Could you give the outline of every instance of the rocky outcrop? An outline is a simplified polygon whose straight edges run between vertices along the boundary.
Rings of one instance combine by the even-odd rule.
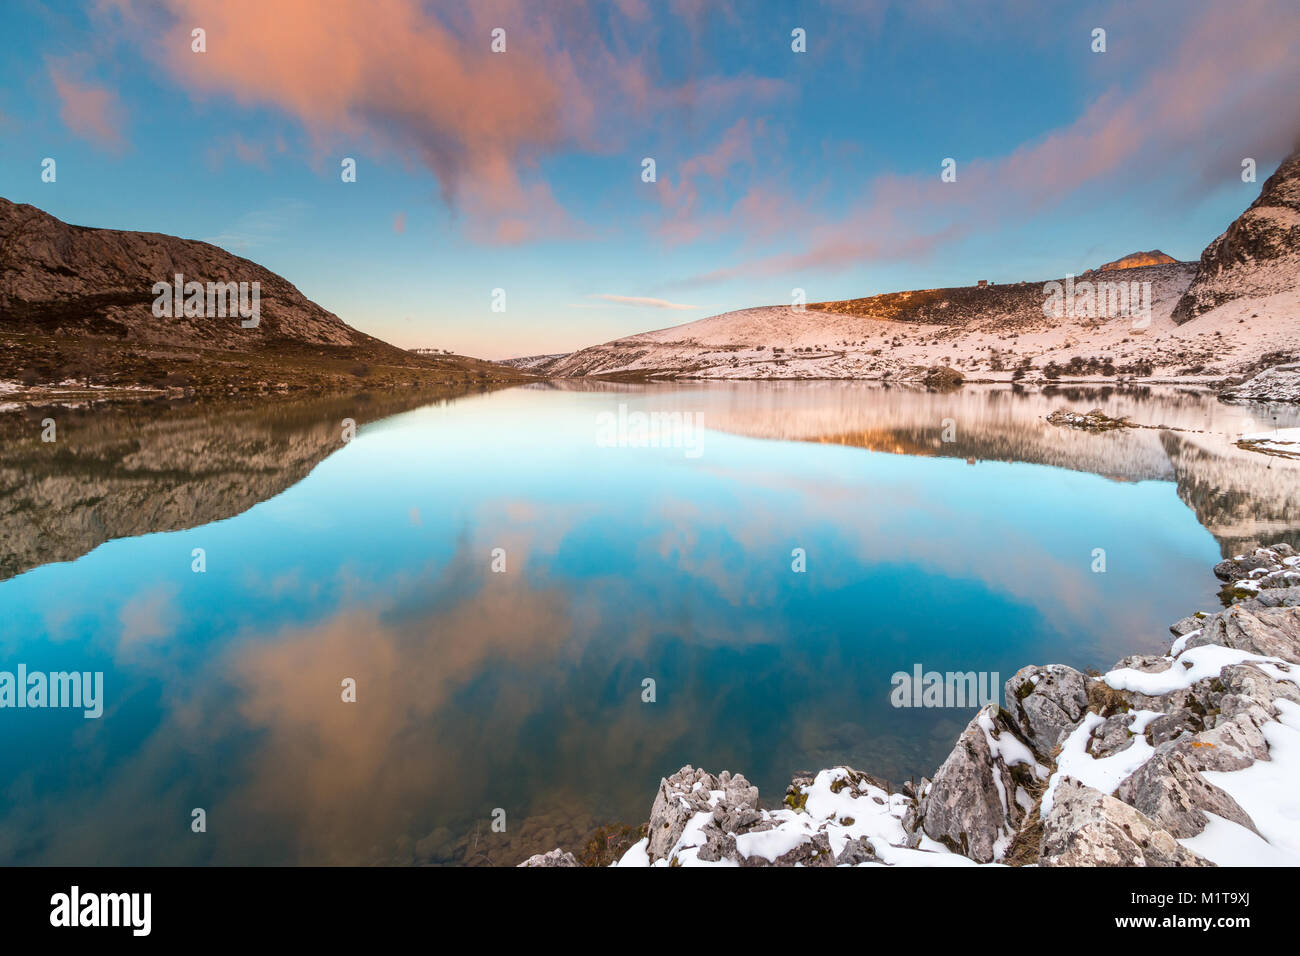
[[[1107,415],[1100,409],[1093,409],[1084,414],[1063,408],[1050,413],[1047,418],[1048,423],[1059,426],[1076,428],[1092,431],[1104,431],[1122,428],[1137,427],[1123,418],[1114,418]]]
[[[1115,796],[1124,803],[1142,812],[1175,838],[1190,838],[1202,832],[1208,824],[1207,811],[1254,831],[1254,823],[1232,797],[1219,788],[1207,782],[1191,764],[1185,754],[1167,747],[1165,751],[1149,759],[1117,788]]]
[[[1001,857],[1035,802],[1029,794],[1048,774],[1005,714],[992,704],[982,709],[961,734],[956,745],[923,793],[919,808],[919,821],[925,834],[958,853],[985,864]]]
[[[1219,393],[1220,398],[1225,401],[1300,402],[1300,364],[1285,364],[1267,368],[1241,383],[1223,388]]]
[[[933,779],[899,788],[846,766],[794,778],[779,809],[762,808],[757,790],[741,775],[713,774],[688,766],[662,781],[651,810],[648,836],[626,853],[618,866],[730,865],[735,866],[933,865],[937,854],[965,864],[1011,863],[1050,866],[1208,866],[1250,858],[1235,845],[1251,839],[1273,859],[1300,864],[1300,851],[1284,810],[1261,800],[1258,783],[1236,774],[1264,760],[1273,779],[1300,776],[1294,745],[1273,746],[1300,732],[1300,607],[1271,606],[1251,594],[1214,613],[1197,612],[1171,627],[1176,637],[1166,655],[1133,655],[1102,676],[1088,676],[1062,665],[1023,667],[1005,685],[1007,708],[987,705],[970,721]],[[1214,569],[1222,579],[1286,580],[1294,553],[1284,545],[1235,556]],[[1233,839],[1198,840],[1211,827],[1237,827]]]
[[[647,851],[653,860],[666,858],[680,843],[687,827],[699,813],[711,817],[701,824],[704,859],[720,859],[724,852],[734,851],[735,835],[745,833],[762,821],[758,809],[758,791],[741,775],[732,776],[724,770],[719,777],[688,766],[662,781],[650,814]]]
[[[923,384],[929,389],[937,391],[948,391],[960,387],[964,381],[962,373],[948,366],[934,366],[925,370],[920,379]]]
[[[546,853],[533,855],[517,866],[521,867],[578,867],[579,864],[573,854],[559,849],[555,849]]]
[[[307,298],[286,279],[259,265],[205,242],[154,233],[82,227],[68,224],[35,207],[0,199],[0,311],[6,329],[27,328],[42,332],[83,333],[122,338],[146,344],[199,345],[236,350],[254,350],[280,339],[323,345],[350,346],[374,341]],[[171,283],[179,272],[186,282],[259,282],[260,322],[256,328],[243,328],[239,317],[157,318],[153,313],[155,282]]]
[[[1176,259],[1158,250],[1153,250],[1146,252],[1136,252],[1099,266],[1095,271],[1121,270],[1176,263]]]
[[[1052,756],[1081,720],[1088,707],[1087,678],[1077,670],[1063,665],[1023,667],[1005,683],[1004,696],[1010,717],[1035,753]]]
[[[1214,568],[1214,575],[1225,583],[1222,593],[1225,603],[1249,599],[1253,607],[1280,607],[1300,605],[1300,556],[1290,545],[1280,543],[1267,548],[1258,548],[1219,562]],[[1239,635],[1223,633],[1222,640],[1240,640]]]
[[[1288,157],[1265,182],[1257,199],[1217,238],[1202,253],[1195,278],[1173,310],[1174,321],[1185,322],[1227,302],[1243,298],[1264,297],[1295,288],[1300,281],[1300,151]]]
[[[1067,777],[1057,791],[1052,813],[1044,821],[1039,860],[1041,866],[1209,866],[1213,864],[1181,846],[1174,837],[1132,806]]]

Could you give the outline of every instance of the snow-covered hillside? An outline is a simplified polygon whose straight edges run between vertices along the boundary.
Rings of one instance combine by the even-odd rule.
[[[538,372],[565,377],[694,378],[707,379],[906,378],[929,366],[951,366],[970,378],[997,381],[1046,373],[1067,378],[1214,380],[1245,375],[1300,354],[1300,154],[1295,155],[1270,177],[1257,201],[1207,248],[1199,263],[1159,262],[1163,253],[1137,253],[1080,276],[1041,281],[922,290],[796,307],[778,305],[738,310],[670,328],[635,335],[527,365]],[[1116,308],[1115,290],[1136,290],[1147,299]],[[1056,283],[1063,287],[1066,308],[1051,308]]]

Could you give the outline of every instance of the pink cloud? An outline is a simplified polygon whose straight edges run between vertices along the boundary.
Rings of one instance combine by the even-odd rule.
[[[643,0],[623,0],[614,7],[493,0],[461,5],[432,5],[413,0],[278,0],[273,5],[260,0],[102,0],[124,32],[195,96],[229,98],[241,105],[278,108],[302,124],[317,155],[389,155],[421,163],[436,176],[443,201],[465,215],[464,226],[473,239],[499,243],[591,236],[594,229],[574,219],[552,192],[541,165],[548,158],[570,149],[611,154],[640,135],[650,149],[664,142],[665,131],[717,124],[723,114],[753,107],[790,93],[786,82],[748,75],[716,77],[703,68],[682,81],[659,82],[648,37],[679,28]],[[670,12],[693,21],[705,15],[705,4],[678,2]],[[206,31],[206,54],[191,53],[189,32],[198,25]],[[507,53],[491,52],[492,29],[506,29]]]
[[[301,121],[317,149],[415,157],[436,175],[444,199],[469,211],[471,225],[484,237],[514,242],[540,233],[561,234],[574,228],[536,171],[540,159],[582,133],[590,98],[568,53],[535,41],[548,36],[524,4],[504,3],[453,11],[458,32],[414,0],[345,0],[324,4],[308,0],[227,0],[219,5],[197,0],[161,0],[171,19],[159,38],[154,5],[122,0],[117,5],[132,33],[151,37],[146,50],[197,96],[231,97],[245,106],[274,106]],[[490,29],[499,22],[507,24],[507,55],[492,53]],[[207,53],[191,53],[189,33],[197,24],[207,31]]]
[[[797,232],[803,239],[794,251],[754,257],[667,286],[693,287],[744,276],[762,276],[816,269],[832,271],[866,263],[924,257],[949,242],[1043,214],[1069,196],[1113,182],[1158,184],[1176,169],[1219,183],[1236,176],[1242,156],[1279,158],[1292,147],[1300,122],[1300,58],[1294,56],[1293,33],[1276,27],[1294,16],[1293,0],[1257,0],[1248,14],[1224,5],[1208,4],[1167,29],[1183,26],[1185,33],[1129,90],[1113,87],[1099,94],[1074,121],[1000,157],[958,157],[958,182],[941,183],[938,155],[932,172],[878,175],[834,218],[819,217]],[[747,238],[791,229],[803,198],[773,179],[752,189],[719,220]],[[1126,8],[1118,7],[1107,21],[1119,27]]]
[[[75,78],[67,63],[51,62],[48,66],[49,75],[60,101],[60,119],[74,134],[112,153],[120,153],[127,147],[123,133],[125,113],[116,93],[101,85]]]

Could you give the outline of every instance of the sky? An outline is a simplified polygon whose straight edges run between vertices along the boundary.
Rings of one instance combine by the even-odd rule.
[[[1253,199],[1300,133],[1300,5],[1293,0],[1184,0],[1116,3],[673,0],[421,2],[417,0],[7,0],[0,11],[0,195],[79,225],[162,232],[211,242],[272,269],[352,326],[394,343],[494,358],[560,352],[755,305],[856,297],[904,289],[1057,278],[1144,249],[1193,260]],[[1255,159],[1258,181],[1243,182],[1242,161]],[[56,181],[41,181],[43,159],[56,160]],[[356,182],[342,179],[344,159],[356,160]],[[951,158],[956,180],[940,176]]]

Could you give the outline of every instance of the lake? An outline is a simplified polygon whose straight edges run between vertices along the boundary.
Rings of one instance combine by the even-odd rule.
[[[1212,564],[1259,541],[1300,543],[1300,464],[1236,449],[1239,434],[1300,424],[1296,408],[1226,405],[1198,389],[1058,389],[1052,394],[975,386],[944,394],[845,382],[645,385],[553,383],[437,400],[414,393],[227,405],[136,405],[5,411],[0,417],[0,670],[103,672],[102,717],[67,709],[0,709],[0,862],[14,864],[508,864],[558,845],[574,850],[598,822],[644,823],[659,780],[685,764],[746,773],[772,806],[794,773],[845,763],[897,782],[934,772],[975,707],[895,708],[890,675],[921,669],[998,674],[998,686],[1027,663],[1106,668],[1125,654],[1163,652],[1175,619],[1219,606]],[[1091,435],[1044,422],[1059,406],[1101,409],[1152,426]],[[57,441],[41,442],[42,421],[57,421]],[[204,810],[206,832],[192,832],[194,809]],[[506,832],[493,832],[494,811],[504,811]]]

